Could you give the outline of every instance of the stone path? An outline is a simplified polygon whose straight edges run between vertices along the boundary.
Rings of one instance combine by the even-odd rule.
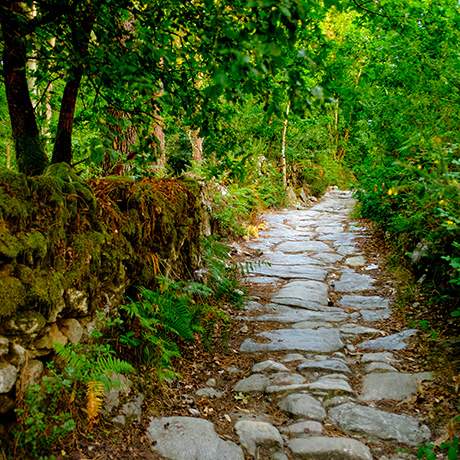
[[[203,419],[191,417],[160,417],[152,419],[148,431],[154,451],[169,459],[206,460],[256,458],[260,459],[381,460],[416,458],[398,452],[425,442],[431,438],[429,429],[412,416],[399,413],[397,403],[416,393],[418,383],[432,377],[428,372],[414,374],[398,371],[400,363],[394,352],[403,349],[416,331],[407,330],[391,335],[375,328],[373,323],[390,317],[389,300],[380,296],[373,275],[379,267],[368,263],[355,242],[364,235],[362,229],[350,221],[349,214],[355,204],[350,193],[332,190],[315,206],[307,210],[291,210],[265,216],[269,228],[257,240],[249,243],[249,247],[263,251],[262,259],[270,263],[255,265],[247,279],[260,289],[263,285],[272,297],[268,299],[254,299],[248,303],[242,320],[268,326],[242,342],[240,352],[252,356],[254,363],[251,373],[240,380],[233,389],[236,394],[262,393],[272,406],[287,416],[282,423],[263,413],[242,414],[233,425],[239,443],[226,440],[217,435],[213,424]],[[210,385],[209,395],[222,396]],[[392,410],[376,407],[385,401]]]

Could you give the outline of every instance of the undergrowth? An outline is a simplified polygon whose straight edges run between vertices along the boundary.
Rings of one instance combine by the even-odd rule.
[[[14,444],[10,450],[14,458],[54,459],[50,453],[55,452],[72,442],[72,436],[91,438],[95,426],[108,414],[104,409],[104,398],[109,390],[120,387],[121,374],[131,374],[134,379],[140,368],[153,370],[159,382],[181,378],[174,366],[174,359],[180,357],[182,347],[191,345],[204,348],[209,351],[218,343],[225,347],[229,339],[230,317],[222,307],[231,304],[237,307],[242,305],[245,293],[239,288],[237,277],[239,269],[228,261],[229,247],[213,239],[207,239],[203,244],[204,267],[196,274],[197,280],[173,280],[164,276],[157,275],[155,288],[148,289],[140,285],[125,304],[116,309],[100,312],[96,328],[87,342],[75,345],[56,345],[56,358],[50,363],[40,382],[27,387],[16,410],[17,422],[13,432]]]

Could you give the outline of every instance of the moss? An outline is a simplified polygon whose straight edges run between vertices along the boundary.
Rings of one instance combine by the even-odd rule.
[[[14,277],[8,276],[0,276],[0,317],[11,316],[20,306],[24,305],[26,298],[26,291],[20,280]]]
[[[22,245],[19,239],[11,234],[7,229],[5,223],[0,221],[0,255],[7,258],[14,259],[21,251]]]

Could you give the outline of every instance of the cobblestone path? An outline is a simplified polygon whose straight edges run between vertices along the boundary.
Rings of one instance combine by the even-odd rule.
[[[368,262],[358,248],[357,241],[364,236],[362,229],[351,221],[349,215],[355,204],[350,193],[332,190],[315,206],[306,210],[291,210],[265,216],[267,227],[259,239],[248,244],[251,248],[260,250],[265,263],[253,265],[248,279],[258,292],[264,289],[271,294],[269,300],[256,298],[247,303],[242,321],[268,325],[242,342],[240,352],[253,358],[252,371],[238,382],[232,390],[237,394],[263,393],[267,401],[286,416],[281,423],[256,411],[233,420],[238,444],[218,436],[212,423],[204,419],[192,417],[159,417],[152,420],[148,432],[155,451],[166,458],[176,460],[301,459],[336,460],[391,460],[415,458],[407,451],[431,438],[429,429],[413,416],[399,413],[398,403],[415,393],[420,382],[431,378],[430,372],[414,373],[400,372],[401,362],[397,355],[417,331],[406,330],[390,335],[374,327],[375,323],[390,318],[389,300],[383,296],[373,276],[379,267]],[[218,392],[210,381],[210,387],[199,391]]]

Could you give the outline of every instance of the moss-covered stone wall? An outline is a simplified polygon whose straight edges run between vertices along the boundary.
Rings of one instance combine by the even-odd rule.
[[[203,212],[199,185],[191,181],[144,179],[140,181],[117,177],[82,182],[66,164],[51,166],[41,177],[31,177],[9,172],[0,172],[0,384],[0,414],[5,411],[19,381],[30,379],[30,362],[37,368],[37,359],[49,353],[53,342],[78,341],[84,333],[85,325],[91,321],[98,309],[113,308],[119,304],[130,287],[138,285],[153,287],[156,275],[191,278],[200,263],[200,228]]]

